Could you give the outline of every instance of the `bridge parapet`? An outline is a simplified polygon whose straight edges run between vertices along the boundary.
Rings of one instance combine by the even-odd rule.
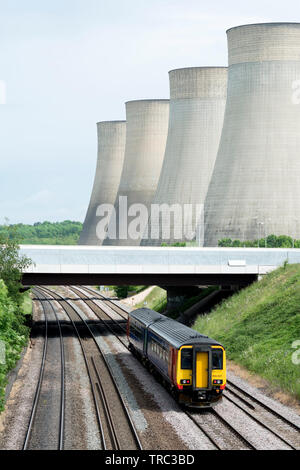
[[[50,274],[164,274],[176,275],[195,274],[249,274],[262,275],[275,269],[286,262],[291,263],[300,263],[300,249],[228,248],[199,248],[155,247],[121,247],[67,246],[32,245],[22,245],[20,252],[33,260],[34,264],[23,273]]]

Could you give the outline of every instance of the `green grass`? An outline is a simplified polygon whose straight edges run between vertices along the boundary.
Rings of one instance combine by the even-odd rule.
[[[144,307],[152,309],[156,311],[161,312],[165,310],[167,303],[167,294],[166,290],[162,289],[159,287],[155,287],[146,297],[142,302],[139,303],[134,307],[139,308]],[[147,302],[146,306],[145,302]]]
[[[226,347],[228,358],[245,367],[250,371],[258,374],[268,380],[271,384],[291,393],[299,399],[300,395],[300,365],[294,364],[291,357],[296,350],[292,346],[294,341],[300,340],[300,264],[282,267],[264,277],[262,281],[257,282],[226,300],[209,314],[198,318],[195,323],[194,328],[200,332],[208,335],[221,342]]]
[[[32,315],[32,300],[30,296],[30,291],[26,291],[23,295],[23,299],[22,310],[24,315]]]
[[[147,288],[148,287],[150,286],[139,285],[137,286],[129,286],[129,294],[131,295],[133,291],[135,294],[135,295],[141,292]]]

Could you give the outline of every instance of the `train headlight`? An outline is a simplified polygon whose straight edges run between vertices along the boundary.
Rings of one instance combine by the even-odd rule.
[[[214,379],[213,382],[214,385],[219,385],[223,384],[223,380],[218,380]]]
[[[180,382],[181,384],[186,385],[190,385],[191,384],[191,380],[189,379],[182,379]]]

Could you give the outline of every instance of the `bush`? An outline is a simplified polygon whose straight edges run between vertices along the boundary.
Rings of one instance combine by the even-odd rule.
[[[27,343],[29,333],[29,329],[24,326],[25,318],[17,303],[12,300],[9,295],[8,290],[3,280],[0,280],[0,340],[5,348],[5,360],[3,364],[0,360],[0,411],[2,411],[4,407],[5,388],[8,380],[6,378],[9,371],[15,367],[17,361],[19,360],[22,349]]]
[[[20,294],[22,271],[31,265],[32,261],[27,257],[19,255],[19,235],[15,227],[10,226],[0,233],[0,278],[5,282],[10,296],[19,307],[23,301],[22,295]]]
[[[277,248],[290,248],[294,247],[296,248],[300,248],[300,240],[293,239],[292,237],[286,235],[282,235],[278,236],[272,234],[264,238],[253,240],[248,240],[242,241],[237,239],[233,240],[230,238],[224,238],[218,241],[218,247],[256,247]]]
[[[116,294],[116,296],[120,299],[127,298],[128,296],[129,286],[114,286],[114,290]]]

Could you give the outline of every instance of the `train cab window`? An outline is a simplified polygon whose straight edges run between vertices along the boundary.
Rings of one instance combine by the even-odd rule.
[[[212,352],[212,369],[223,369],[223,351],[220,349],[213,349]]]
[[[181,350],[181,369],[188,369],[190,370],[194,367],[192,367],[193,361],[193,349],[191,348],[185,348]]]

